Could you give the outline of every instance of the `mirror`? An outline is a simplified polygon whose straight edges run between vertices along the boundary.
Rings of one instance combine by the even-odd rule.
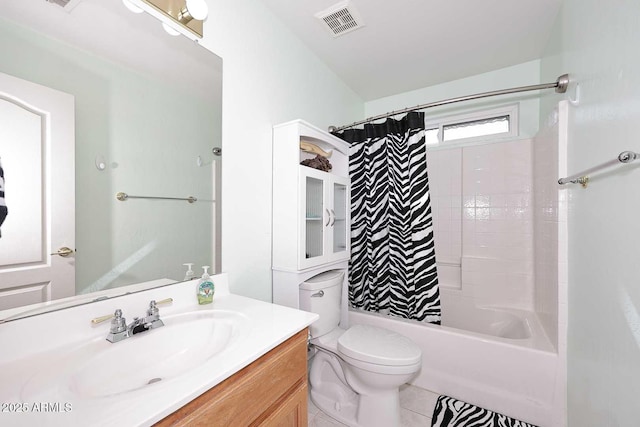
[[[0,20],[0,129],[0,157],[4,175],[5,197],[8,213],[0,231],[0,320],[34,314],[34,304],[50,300],[44,310],[91,301],[103,295],[117,295],[120,287],[138,283],[140,288],[164,285],[185,279],[186,263],[193,263],[196,278],[202,274],[201,266],[210,265],[209,273],[220,272],[220,181],[221,157],[213,152],[221,146],[221,103],[222,59],[186,37],[168,35],[152,15],[131,13],[119,0],[55,0],[48,3],[41,0],[0,0],[3,10]],[[53,107],[42,107],[39,100],[26,102],[18,95],[23,88],[61,101]],[[71,279],[60,279],[58,271],[48,271],[57,267],[71,272]],[[59,131],[65,123],[71,129],[69,138]],[[70,106],[72,112],[65,117],[59,105]],[[124,193],[130,197],[117,200],[116,193]],[[69,116],[61,126],[55,120]],[[65,257],[65,246],[73,252]]]

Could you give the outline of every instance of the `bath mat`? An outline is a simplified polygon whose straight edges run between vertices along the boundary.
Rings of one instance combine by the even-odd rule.
[[[509,417],[444,395],[440,395],[437,401],[433,414],[431,427],[537,427],[531,424],[514,419]]]

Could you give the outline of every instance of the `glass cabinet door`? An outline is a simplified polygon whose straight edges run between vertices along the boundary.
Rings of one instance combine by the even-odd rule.
[[[332,212],[332,223],[331,223],[333,238],[332,247],[332,251],[334,254],[346,251],[349,236],[347,224],[348,194],[348,186],[343,183],[333,182],[333,198],[332,202],[333,206]]]
[[[303,221],[302,228],[299,238],[299,255],[298,266],[300,270],[331,262],[348,259],[350,243],[349,214],[350,205],[349,178],[339,177],[329,173],[302,166],[300,167],[301,199],[304,204],[301,214]]]
[[[323,256],[324,252],[324,213],[325,209],[324,202],[324,180],[309,176],[306,176],[305,225],[305,259],[310,259]]]

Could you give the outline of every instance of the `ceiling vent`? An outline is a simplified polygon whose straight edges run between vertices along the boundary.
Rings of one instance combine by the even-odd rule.
[[[330,33],[334,38],[348,33],[363,27],[364,23],[361,17],[353,5],[348,2],[350,1],[344,1],[314,15],[322,21],[323,25]]]

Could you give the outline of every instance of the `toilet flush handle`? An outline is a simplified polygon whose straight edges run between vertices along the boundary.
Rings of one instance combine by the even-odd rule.
[[[311,295],[312,299],[314,297],[322,297],[324,296],[324,292],[325,291],[321,290],[320,291]]]

